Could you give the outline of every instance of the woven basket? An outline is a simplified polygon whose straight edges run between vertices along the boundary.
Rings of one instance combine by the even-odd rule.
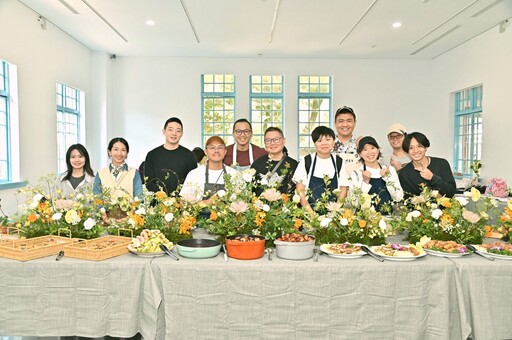
[[[15,227],[7,226],[0,226],[0,240],[14,240],[19,239],[20,229]]]
[[[0,240],[0,257],[4,257],[21,261],[26,261],[56,254],[63,250],[65,245],[71,243],[73,239],[66,237],[48,235],[29,239],[7,240]]]
[[[133,238],[118,236],[106,236],[90,240],[85,240],[81,239],[75,240],[71,244],[67,244],[64,248],[64,253],[66,257],[78,258],[87,260],[100,261],[117,256],[128,253],[128,249],[127,247],[131,242]]]

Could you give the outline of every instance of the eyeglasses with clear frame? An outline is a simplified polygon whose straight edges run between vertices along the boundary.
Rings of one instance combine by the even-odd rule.
[[[243,135],[241,134],[247,135],[251,134],[252,131],[250,129],[242,130],[238,129],[233,131],[237,135]]]
[[[226,147],[223,145],[216,145],[218,146],[213,145],[209,145],[208,144],[207,149],[213,151],[217,150],[221,151],[225,149]]]
[[[283,138],[284,137],[277,137],[275,138],[268,138],[264,139],[264,143],[267,144],[276,144],[280,143]]]

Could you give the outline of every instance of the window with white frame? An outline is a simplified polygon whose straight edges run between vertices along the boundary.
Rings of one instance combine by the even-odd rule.
[[[7,183],[11,181],[11,169],[10,156],[11,152],[10,147],[11,142],[10,137],[9,101],[9,73],[8,64],[4,61],[0,61],[0,142],[0,183]]]
[[[67,170],[66,161],[66,152],[70,145],[81,142],[81,108],[83,104],[81,101],[83,94],[80,90],[61,83],[57,83],[56,88],[57,112],[57,150],[58,172],[61,173]]]
[[[209,137],[216,135],[222,137],[227,144],[233,143],[232,131],[232,127],[235,120],[235,76],[232,74],[202,74],[202,81],[202,148]]]
[[[277,127],[284,130],[284,77],[281,75],[252,75],[250,78],[250,119],[253,129],[252,143],[264,147],[263,139],[265,130],[269,127]]]
[[[21,186],[25,184],[20,182],[19,149],[19,119],[17,75],[17,69],[16,65],[0,60],[0,188],[8,188]]]
[[[482,85],[470,88],[455,93],[455,105],[454,116],[455,120],[454,125],[455,130],[454,137],[454,162],[455,172],[465,176],[472,176],[471,164],[477,160],[481,160],[482,154],[482,134],[483,130],[482,121],[482,101],[483,89]]]
[[[300,159],[309,154],[315,151],[314,144],[311,139],[311,132],[318,126],[324,125],[330,127],[331,123],[331,111],[332,89],[331,76],[299,76],[298,103],[298,154]]]

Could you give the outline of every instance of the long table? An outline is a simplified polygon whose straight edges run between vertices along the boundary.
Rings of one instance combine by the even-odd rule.
[[[221,255],[211,259],[197,260],[182,258],[177,262],[168,257],[144,258],[128,254],[105,261],[97,262],[65,258],[57,262],[54,256],[28,262],[0,259],[0,291],[2,295],[0,314],[0,335],[53,336],[76,335],[90,337],[104,336],[129,337],[139,332],[146,339],[202,338],[261,338],[265,339],[300,338],[429,339],[512,339],[512,314],[507,311],[512,303],[512,261],[497,260],[492,262],[474,255],[451,259],[430,256],[410,262],[378,262],[366,256],[355,260],[337,259],[322,255],[319,260],[289,261],[273,257],[272,262],[265,258],[249,261],[229,259],[226,263]]]

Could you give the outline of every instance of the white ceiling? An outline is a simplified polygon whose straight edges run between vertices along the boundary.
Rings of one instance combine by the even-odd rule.
[[[47,20],[47,25],[55,25],[92,50],[123,56],[234,57],[258,57],[339,58],[432,59],[490,29],[495,29],[498,35],[499,24],[512,17],[512,0],[19,0]],[[398,29],[392,28],[392,24],[399,20],[403,26]],[[144,23],[150,18],[157,23],[150,27]]]

